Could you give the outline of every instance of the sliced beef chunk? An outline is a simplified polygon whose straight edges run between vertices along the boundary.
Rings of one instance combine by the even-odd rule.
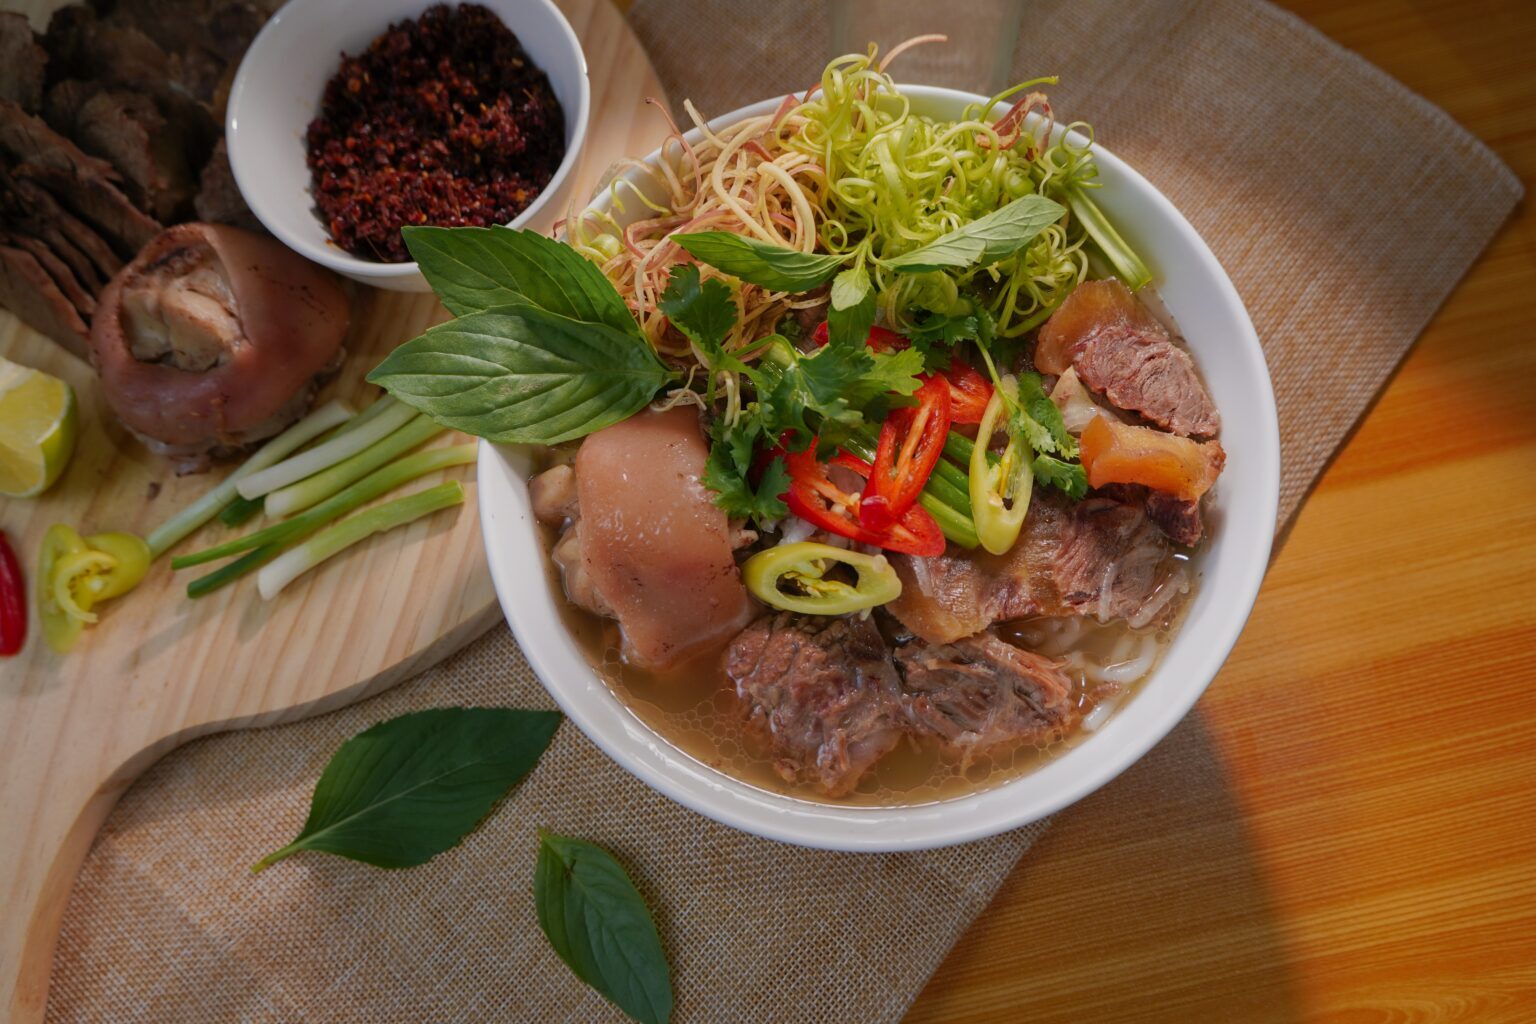
[[[125,189],[139,207],[164,223],[183,218],[190,210],[194,181],[185,150],[150,96],[125,88],[68,80],[50,88],[44,110],[51,125],[74,140],[87,152],[110,161],[126,180]]]
[[[80,314],[81,318],[88,323],[96,307],[96,299],[80,282],[68,264],[40,240],[26,235],[0,232],[0,243],[23,250],[31,254],[46,271],[60,290]]]
[[[28,19],[24,14],[8,11],[0,11],[0,98],[14,102],[27,111],[36,111],[42,101],[47,54],[34,35]]]
[[[895,660],[904,680],[903,705],[913,727],[920,735],[936,737],[950,752],[966,755],[1027,741],[1044,742],[1060,737],[1077,712],[1070,694],[1071,681],[1052,660],[1008,643],[991,634],[985,633],[943,645],[931,645],[918,641],[896,649]]]
[[[264,231],[264,228],[246,204],[233,177],[225,141],[221,139],[201,172],[194,202],[198,219],[208,222],[234,225],[253,231]]]
[[[1020,540],[1004,555],[996,556],[981,552],[953,552],[927,559],[896,555],[892,561],[903,581],[903,594],[888,608],[907,628],[931,643],[947,643],[979,632],[992,623],[1036,615],[1094,615],[1102,619],[1135,619],[1157,596],[1171,569],[1169,544],[1141,506],[1095,496],[1073,504],[1057,494],[1036,489]]]
[[[757,620],[732,641],[725,656],[725,669],[746,707],[750,723],[768,739],[777,772],[788,781],[814,783],[830,796],[843,796],[854,788],[865,771],[898,744],[906,727],[898,676],[880,633],[870,620],[798,616],[785,613]]]
[[[1148,519],[1175,543],[1191,547],[1197,544],[1203,535],[1203,520],[1199,501],[1182,499],[1174,495],[1140,486],[1125,484],[1111,484],[1097,489],[1094,493],[1098,496],[1129,504],[1142,504]]]
[[[13,177],[4,167],[0,167],[0,222],[15,232],[27,234],[40,240],[69,265],[78,280],[93,294],[97,294],[114,273],[121,268],[123,261],[98,234],[61,206],[48,191],[30,180]]]
[[[40,119],[26,114],[18,105],[0,99],[0,154],[15,178],[33,181],[43,186],[81,218],[91,223],[114,247],[120,256],[131,257],[161,230],[159,223],[136,208],[116,184],[120,179],[109,163],[87,154]]]
[[[1185,436],[1211,437],[1220,429],[1219,413],[1200,380],[1189,354],[1173,342],[1167,331],[1121,282],[1112,279],[1083,282],[1070,294],[1040,332],[1033,360],[1041,371],[1057,374],[1074,367],[1083,385],[1102,394],[1118,408],[1133,412],[1168,431]]]
[[[63,293],[37,259],[23,249],[0,245],[0,304],[13,312],[25,323],[56,341],[74,354],[83,358],[88,346],[89,330],[76,308]]]

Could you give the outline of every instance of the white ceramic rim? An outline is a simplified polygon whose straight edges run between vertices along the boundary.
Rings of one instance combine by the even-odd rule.
[[[533,460],[530,450],[481,442],[478,459],[478,483],[482,530],[493,582],[505,615],[534,671],[569,718],[613,760],[662,794],[699,813],[745,832],[805,847],[846,851],[889,852],[937,848],[981,839],[1037,821],[1085,797],[1137,761],[1184,717],[1218,672],[1238,638],[1255,601],[1266,570],[1277,519],[1280,453],[1277,412],[1262,348],[1237,291],[1203,240],[1165,197],[1110,151],[1093,145],[1100,168],[1146,191],[1143,198],[1181,230],[1191,258],[1198,261],[1239,334],[1229,342],[1240,347],[1247,374],[1258,373],[1257,407],[1244,409],[1241,419],[1254,430],[1253,454],[1261,461],[1248,519],[1220,527],[1247,542],[1224,557],[1238,560],[1235,579],[1219,595],[1225,617],[1203,637],[1187,674],[1156,691],[1165,700],[1147,712],[1138,728],[1119,728],[1133,708],[1142,708],[1170,659],[1167,654],[1152,678],[1098,730],[1055,759],[1015,779],[965,796],[912,806],[847,807],[795,798],[757,788],[709,767],[677,748],[638,719],[590,666],[561,621],[548,585],[541,551],[518,550],[513,531],[534,532],[525,484]],[[936,87],[902,85],[901,91],[918,105],[980,103],[984,97]],[[775,97],[711,120],[712,129],[772,111],[781,101]],[[609,193],[605,190],[591,206],[606,209]],[[1107,750],[1104,756],[1082,757],[1090,748]],[[1020,801],[1024,786],[1037,796]],[[1173,642],[1177,648],[1186,637],[1187,627]],[[1204,586],[1196,598],[1212,599]]]
[[[264,204],[266,192],[242,179],[242,160],[237,159],[234,151],[239,135],[237,120],[250,74],[255,74],[251,55],[260,54],[264,38],[269,40],[284,31],[283,19],[296,5],[288,2],[266,22],[250,44],[233,79],[226,105],[225,135],[230,149],[230,166],[237,188],[259,221],[286,246],[315,262],[361,281],[408,278],[420,274],[416,261],[385,263],[361,259],[333,244],[315,244],[312,240],[288,230],[281,217],[263,217],[258,207]],[[543,10],[553,21],[581,61],[574,127],[568,136],[566,152],[554,175],[538,197],[506,226],[519,228],[537,216],[553,196],[560,195],[567,179],[574,172],[582,152],[590,118],[591,96],[590,77],[584,46],[561,10],[550,0],[522,0]],[[566,111],[568,121],[572,119],[572,111]],[[388,20],[377,32],[387,29]]]

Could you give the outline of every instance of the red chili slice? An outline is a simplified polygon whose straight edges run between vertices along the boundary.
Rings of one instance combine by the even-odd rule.
[[[5,535],[0,532],[0,656],[10,656],[19,652],[25,640],[27,629],[27,603],[26,590],[19,563]]]
[[[884,352],[900,351],[910,347],[911,342],[903,336],[884,327],[872,326],[866,339],[866,344],[875,351]],[[829,340],[829,327],[827,321],[822,321],[813,332],[812,339],[817,346],[825,346]]]
[[[988,379],[956,355],[943,375],[950,385],[951,424],[979,424],[992,397],[994,387]]]
[[[915,505],[943,450],[951,422],[951,386],[945,378],[936,375],[928,380],[915,394],[918,406],[895,409],[882,425],[874,461],[859,509],[860,521],[868,529],[882,529],[901,519]]]
[[[839,536],[892,551],[926,557],[942,553],[946,545],[943,535],[934,518],[920,506],[914,505],[897,521],[882,529],[871,529],[861,523],[859,513],[861,495],[845,491],[830,479],[827,472],[828,465],[852,470],[867,480],[872,470],[871,464],[842,452],[824,464],[816,461],[814,441],[805,451],[784,455],[791,482],[785,500],[791,511],[819,528]]]
[[[950,386],[951,408],[951,423],[956,424],[976,424],[980,422],[993,391],[990,381],[958,356],[954,356],[948,369],[938,374],[924,374],[924,381],[938,375],[947,380]],[[880,352],[901,351],[911,346],[908,339],[886,328],[873,326],[866,341],[869,347]],[[828,325],[823,321],[812,334],[812,341],[819,346],[825,345],[829,339]]]

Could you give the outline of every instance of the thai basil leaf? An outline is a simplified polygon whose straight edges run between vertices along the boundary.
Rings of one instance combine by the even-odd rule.
[[[1065,215],[1065,208],[1044,196],[1030,193],[921,247],[884,261],[885,267],[904,272],[920,272],[991,264],[1026,247],[1047,227]]]
[[[806,253],[728,232],[715,231],[669,236],[698,260],[749,283],[774,291],[798,293],[814,289],[829,280],[845,262],[845,256]]]
[[[316,787],[307,820],[297,838],[254,865],[258,871],[303,849],[325,852],[387,868],[402,868],[420,864],[459,843],[537,762],[561,720],[557,712],[514,709],[461,707],[426,710],[381,722],[346,741],[327,764]]]
[[[532,305],[513,305],[467,315],[431,329],[393,352],[366,378],[443,425],[495,442],[553,444],[583,436],[622,420],[642,409],[669,378],[669,371],[642,337],[599,323],[577,321]]]
[[[844,270],[838,274],[833,284],[827,316],[829,347],[863,347],[876,317],[876,304],[874,291],[867,272],[862,266]]]
[[[534,882],[535,903],[538,921],[552,948],[577,976],[635,1020],[647,1024],[664,1024],[671,1018],[673,996],[667,959],[649,909],[620,864],[604,849],[586,841],[541,830]]]
[[[569,246],[529,230],[494,227],[486,228],[409,226],[402,229],[407,248],[444,306],[458,316],[516,304],[533,304],[570,319],[600,323],[639,336],[634,318],[615,288],[599,268]]]

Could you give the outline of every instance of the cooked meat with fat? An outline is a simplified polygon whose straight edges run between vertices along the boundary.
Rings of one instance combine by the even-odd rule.
[[[625,657],[635,666],[663,670],[732,636],[752,617],[754,608],[734,560],[727,518],[700,482],[708,454],[696,409],[680,407],[663,412],[645,411],[588,436],[577,451],[575,470],[580,511],[582,564],[595,589],[620,622]]]
[[[37,111],[42,99],[48,55],[37,39],[25,14],[9,11],[0,11],[0,99],[12,101],[28,112]]]
[[[1044,743],[1060,737],[1076,713],[1070,694],[1071,681],[1052,660],[1008,643],[991,634],[985,633],[941,646],[917,641],[895,649],[895,662],[903,678],[903,704],[908,719],[920,735],[936,737],[950,752],[966,755],[1023,742]]]
[[[112,280],[102,295],[92,326],[92,349],[106,400],[120,419],[154,449],[180,461],[182,469],[202,468],[208,459],[276,434],[305,412],[320,381],[338,367],[349,318],[349,302],[335,277],[269,238],[222,226],[188,223],[164,231]]]
[[[62,207],[47,190],[32,181],[12,176],[8,170],[0,166],[0,220],[10,229],[39,239],[67,264],[86,288],[96,295],[123,265],[123,261],[99,234]]]
[[[1085,386],[1103,395],[1117,408],[1130,411],[1169,431],[1186,436],[1211,437],[1220,429],[1219,413],[1200,380],[1189,355],[1171,340],[1167,330],[1120,281],[1110,279],[1080,283],[1041,329],[1033,357],[1037,369],[1059,375],[1072,366]]]
[[[905,626],[930,643],[947,643],[979,632],[990,624],[1035,615],[1094,615],[1104,620],[1132,618],[1156,596],[1170,568],[1168,543],[1141,507],[1095,496],[1073,504],[1055,493],[1036,489],[1020,539],[1006,555],[954,551],[927,559],[898,555],[891,559],[904,584],[901,596],[887,607]]]
[[[28,325],[56,341],[77,356],[85,358],[90,331],[77,310],[38,261],[28,251],[0,244],[0,304],[12,311]]]
[[[1178,544],[1191,547],[1196,545],[1203,535],[1203,521],[1200,501],[1182,499],[1173,495],[1136,485],[1122,484],[1110,484],[1095,490],[1096,495],[1128,504],[1142,504],[1148,518],[1171,540]]]
[[[40,119],[27,114],[17,104],[0,99],[0,157],[15,178],[31,180],[43,186],[63,204],[94,227],[123,257],[131,256],[159,232],[160,224],[136,208],[117,185],[121,179],[109,163],[87,154]]]
[[[245,202],[234,179],[228,156],[226,141],[221,138],[199,176],[198,188],[194,203],[198,219],[206,222],[227,224],[255,231],[265,230]]]
[[[96,306],[96,299],[80,282],[69,265],[42,241],[27,235],[0,232],[0,243],[24,250],[32,255],[44,269],[59,289],[79,313],[82,319],[88,323]],[[85,357],[83,351],[75,354]]]
[[[150,96],[125,88],[68,79],[49,89],[44,109],[49,124],[75,141],[85,152],[107,159],[125,179],[124,191],[144,210],[159,221],[170,223],[189,212],[194,187],[187,153]]]
[[[897,674],[880,633],[868,619],[799,616],[783,613],[757,620],[732,641],[725,655],[725,670],[747,710],[749,721],[768,741],[776,771],[789,782],[815,783],[831,797],[849,793],[866,770],[898,744],[906,728]]]

